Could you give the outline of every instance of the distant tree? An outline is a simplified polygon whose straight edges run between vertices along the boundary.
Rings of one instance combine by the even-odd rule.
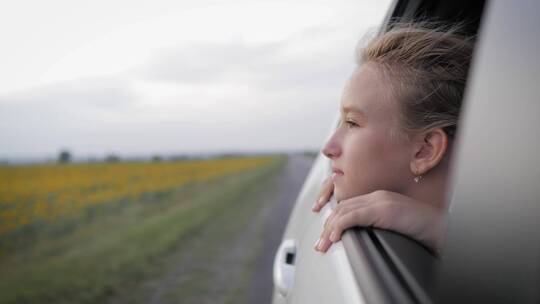
[[[61,150],[58,156],[58,163],[70,163],[72,159],[72,157],[71,153],[67,150]]]
[[[177,156],[173,156],[169,159],[172,161],[185,161],[190,159],[190,157],[186,155],[175,155]]]
[[[120,157],[116,156],[118,155],[111,154],[105,157],[105,162],[111,163],[115,163],[120,161]]]
[[[160,162],[162,161],[162,157],[158,155],[154,155],[152,158],[152,161],[155,162]]]

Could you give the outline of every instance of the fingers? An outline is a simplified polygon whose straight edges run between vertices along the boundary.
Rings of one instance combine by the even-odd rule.
[[[312,211],[317,212],[319,212],[330,199],[333,193],[334,187],[332,179],[329,176],[323,183],[321,190],[316,203],[315,204],[312,209]]]
[[[427,203],[419,201],[401,194],[387,191],[376,191],[371,193],[342,201],[335,207],[325,221],[320,239],[317,243],[316,250],[326,252],[332,244],[341,240],[342,235],[345,230],[355,226],[370,226],[394,231],[408,236],[422,243],[436,252],[440,245],[444,236],[446,211]]]
[[[336,217],[323,231],[319,239],[316,244],[316,250],[324,253],[330,248],[333,243],[340,241],[343,233],[346,229],[356,226],[369,226],[370,221],[369,216],[370,212],[366,210],[361,210],[360,212],[356,211],[352,211],[341,215]],[[362,209],[368,209],[367,207]]]
[[[323,231],[319,239],[316,244],[315,249],[321,252],[325,252],[330,248],[333,243],[340,241],[343,233],[346,229],[356,226],[371,226],[377,219],[373,206],[364,202],[359,197],[355,203],[343,204],[338,205],[327,219],[325,223]]]
[[[345,230],[355,226],[371,226],[373,223],[373,215],[371,211],[374,209],[368,207],[368,208],[357,209],[350,212],[344,214],[340,218],[335,220],[331,228],[332,230],[330,235],[330,239],[332,242],[336,242],[340,240],[342,235]]]
[[[315,245],[315,250],[322,252],[326,252],[331,245],[332,243],[329,238],[329,231],[325,229],[322,233]]]

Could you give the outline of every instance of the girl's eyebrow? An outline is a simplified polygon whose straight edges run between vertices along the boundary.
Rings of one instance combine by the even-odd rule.
[[[359,108],[355,106],[349,105],[347,105],[342,107],[342,112],[344,113],[353,112],[365,117],[366,116],[364,112]]]

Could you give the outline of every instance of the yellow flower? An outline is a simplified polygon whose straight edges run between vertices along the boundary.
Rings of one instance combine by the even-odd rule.
[[[249,170],[265,164],[272,160],[272,157],[246,157],[244,158],[226,158],[206,160],[151,163],[78,164],[64,165],[38,165],[0,166],[0,236],[38,221],[53,222],[67,216],[80,212],[89,206],[109,203],[126,198],[136,198],[143,194],[164,191],[180,187],[190,182],[200,182],[226,175]]]

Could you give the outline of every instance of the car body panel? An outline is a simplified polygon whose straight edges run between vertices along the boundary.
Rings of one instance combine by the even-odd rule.
[[[539,285],[540,279],[540,187],[540,62],[538,58],[540,51],[540,1],[512,1],[492,0],[488,4],[469,81],[457,160],[454,197],[451,204],[451,213],[447,244],[444,250],[444,261],[438,282],[438,299],[444,303],[456,303],[473,300],[479,303],[540,303]]]
[[[319,195],[321,185],[331,170],[330,163],[323,155],[319,154],[312,167],[297,199],[284,234],[283,242],[292,241],[296,244],[295,257],[295,273],[293,281],[294,289],[285,294],[275,289],[273,295],[273,304],[290,303],[326,303],[330,302],[349,303],[363,303],[363,299],[353,273],[345,251],[341,244],[334,246],[325,254],[315,251],[314,246],[322,231],[322,227],[326,218],[330,213],[334,200],[324,207],[318,214],[310,211]],[[275,267],[284,261],[276,260],[280,257],[276,254]],[[337,124],[338,117],[335,117],[333,126]],[[325,288],[312,288],[321,286]]]

